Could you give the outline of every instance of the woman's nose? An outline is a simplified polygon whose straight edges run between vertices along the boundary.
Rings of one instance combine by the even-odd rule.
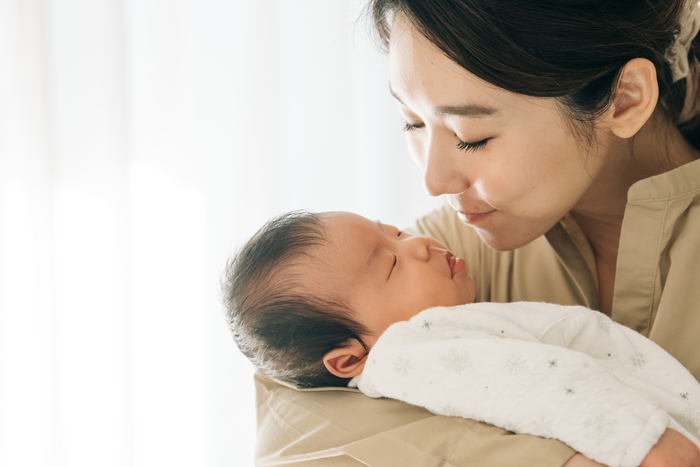
[[[443,194],[457,194],[466,190],[469,186],[467,175],[464,171],[464,167],[458,161],[460,154],[455,154],[459,150],[452,144],[448,144],[444,135],[437,135],[433,134],[423,149],[424,154],[420,155],[423,163],[419,165],[424,173],[424,188],[429,195],[434,196],[439,196]]]

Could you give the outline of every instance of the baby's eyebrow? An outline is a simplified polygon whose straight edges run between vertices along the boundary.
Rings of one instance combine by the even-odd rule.
[[[380,246],[375,244],[368,258],[367,264],[368,268],[371,264],[376,258],[378,255],[379,247]]]
[[[370,266],[373,261],[377,256],[379,251],[380,246],[379,243],[375,243],[369,256],[368,259],[367,265]],[[374,222],[376,223],[378,230],[382,230],[381,226],[381,222],[378,220]]]

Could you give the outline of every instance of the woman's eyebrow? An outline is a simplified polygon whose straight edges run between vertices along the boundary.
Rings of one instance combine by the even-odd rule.
[[[432,113],[437,116],[460,116],[474,118],[480,118],[490,116],[496,116],[500,115],[500,111],[496,109],[479,104],[469,103],[455,106],[441,106],[432,108]],[[389,86],[390,94],[399,102],[405,106],[408,107],[396,93],[392,88],[390,84]]]
[[[500,115],[499,111],[495,109],[477,104],[464,104],[466,105],[452,106],[443,106],[434,108],[433,113],[438,116],[450,116],[448,115],[461,116],[475,118],[487,117]]]

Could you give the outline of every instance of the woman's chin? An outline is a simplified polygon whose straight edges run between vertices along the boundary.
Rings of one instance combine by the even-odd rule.
[[[536,239],[544,233],[531,234],[529,235],[521,233],[514,229],[500,229],[497,231],[488,230],[479,227],[473,226],[483,243],[495,250],[500,251],[510,251],[525,246]]]

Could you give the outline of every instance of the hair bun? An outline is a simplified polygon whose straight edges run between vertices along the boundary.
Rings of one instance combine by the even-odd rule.
[[[688,76],[689,70],[688,54],[693,40],[700,29],[700,7],[696,0],[690,0],[685,5],[682,12],[679,24],[679,31],[674,42],[667,50],[665,55],[672,72],[673,81],[676,82]]]

